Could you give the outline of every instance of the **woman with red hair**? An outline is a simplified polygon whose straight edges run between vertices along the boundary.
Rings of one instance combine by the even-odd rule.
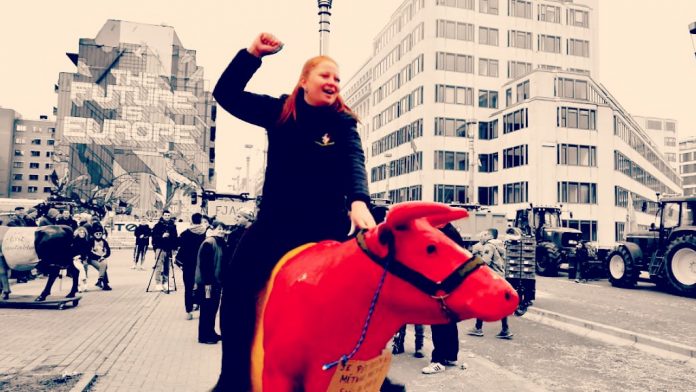
[[[305,243],[331,239],[340,241],[346,239],[351,223],[357,228],[369,228],[376,225],[368,207],[370,200],[367,185],[364,156],[360,139],[356,129],[357,118],[340,97],[340,78],[337,63],[327,56],[317,56],[305,62],[297,84],[291,94],[277,98],[245,91],[245,86],[261,64],[261,58],[278,52],[284,46],[275,36],[262,32],[248,48],[238,52],[221,76],[212,94],[220,106],[237,118],[266,129],[268,139],[268,155],[262,199],[257,219],[246,231],[224,273],[221,325],[223,350],[221,374],[215,389],[221,391],[247,391],[250,387],[251,346],[256,320],[256,303],[258,295],[265,285],[275,264],[288,251]]]

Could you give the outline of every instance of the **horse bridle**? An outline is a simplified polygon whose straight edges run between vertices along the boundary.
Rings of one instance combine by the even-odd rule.
[[[393,235],[387,236],[388,253],[386,257],[381,257],[373,253],[367,246],[364,235],[366,231],[362,230],[356,235],[356,241],[359,247],[368,257],[393,275],[407,282],[432,298],[438,302],[442,311],[451,322],[459,321],[457,314],[448,307],[445,301],[447,297],[462,284],[465,279],[485,263],[480,257],[476,256],[461,264],[447,277],[443,280],[439,282],[435,282],[422,274],[399,261],[395,257],[395,249]]]

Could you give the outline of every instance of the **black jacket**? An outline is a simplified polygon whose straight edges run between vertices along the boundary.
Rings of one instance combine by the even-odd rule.
[[[91,238],[90,243],[90,250],[88,256],[89,258],[94,260],[105,259],[109,257],[111,253],[109,244],[107,240],[101,239]]]
[[[202,243],[206,238],[205,231],[201,234],[197,234],[189,229],[183,231],[179,237],[178,244],[179,242],[179,249],[176,256],[177,260],[181,261],[182,267],[186,273],[194,273],[195,271],[199,249]]]
[[[15,215],[8,221],[7,226],[14,227],[24,227],[28,226],[26,218],[21,218]]]
[[[152,231],[152,244],[154,249],[161,249],[167,251],[174,250],[177,246],[177,230],[173,220],[165,221],[162,217],[154,227]],[[164,237],[164,233],[168,233],[169,237]]]
[[[152,236],[152,230],[149,225],[145,224],[139,224],[134,231],[134,235],[136,239],[136,244],[139,245],[145,245],[145,246],[149,245],[151,234]]]
[[[197,255],[197,264],[195,281],[199,285],[222,285],[222,272],[223,264],[227,247],[224,238],[213,236],[205,239],[200,246]]]
[[[313,107],[305,103],[301,90],[297,100],[297,119],[290,118],[286,123],[278,126],[277,121],[287,95],[277,98],[244,91],[246,85],[262,62],[245,50],[241,50],[224,71],[214,90],[213,95],[221,107],[240,119],[266,129],[268,140],[268,153],[262,201],[257,221],[269,219],[281,223],[300,216],[302,227],[334,225],[339,221],[347,233],[347,205],[356,200],[361,200],[369,205],[369,201],[363,149],[356,128],[356,120],[346,113],[339,113],[329,107]]]

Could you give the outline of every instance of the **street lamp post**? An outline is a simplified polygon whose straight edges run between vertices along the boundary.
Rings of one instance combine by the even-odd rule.
[[[242,167],[240,166],[235,167],[235,168],[237,172],[236,181],[236,192],[242,193],[241,192],[241,183],[240,185],[241,177],[241,171]]]
[[[317,0],[319,11],[318,13],[319,17],[319,28],[320,48],[319,55],[328,55],[329,47],[330,21],[332,2],[332,0]]]

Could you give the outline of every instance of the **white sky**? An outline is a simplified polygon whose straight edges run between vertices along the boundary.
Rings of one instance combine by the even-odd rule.
[[[197,50],[197,64],[205,67],[205,77],[212,86],[237,50],[248,45],[260,31],[272,32],[285,42],[284,51],[267,59],[248,87],[253,91],[275,95],[289,92],[296,83],[300,68],[306,59],[318,53],[318,27],[317,4],[316,0],[121,0],[108,2],[76,0],[51,1],[23,0],[3,2],[0,6],[0,106],[17,110],[26,119],[36,119],[41,114],[50,114],[57,98],[53,91],[59,72],[75,72],[75,68],[65,55],[66,52],[77,52],[79,38],[94,38],[107,19],[116,19],[173,26],[185,48]],[[696,0],[599,0],[600,80],[631,114],[676,119],[680,138],[696,136],[696,118],[693,94],[696,90],[696,59],[687,24],[696,21]],[[403,0],[333,0],[330,54],[341,64],[342,78],[346,82],[370,55],[373,40]],[[253,144],[251,175],[261,166],[264,135],[262,130],[247,126],[221,111],[218,117],[217,161],[218,189],[224,190],[237,174],[235,167],[245,167],[245,144]]]

